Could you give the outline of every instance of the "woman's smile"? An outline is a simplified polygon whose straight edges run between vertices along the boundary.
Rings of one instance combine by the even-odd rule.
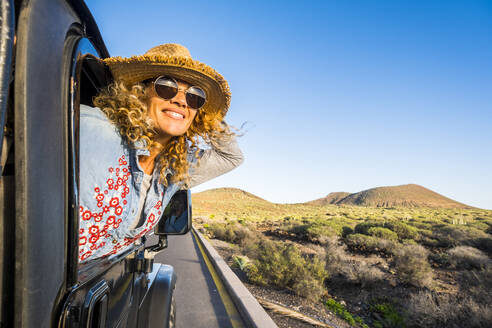
[[[186,116],[186,114],[183,110],[164,108],[163,110],[162,108],[162,113],[166,114],[168,116],[173,119],[180,120],[184,120]]]
[[[159,133],[161,142],[164,144],[172,138],[170,137],[183,135],[188,129],[197,113],[197,110],[191,108],[187,105],[185,93],[180,90],[172,99],[163,99],[157,95],[151,86],[149,86],[150,96],[148,100],[148,110],[149,116],[155,124],[155,130]],[[190,85],[183,81],[177,81],[181,90],[187,90]]]

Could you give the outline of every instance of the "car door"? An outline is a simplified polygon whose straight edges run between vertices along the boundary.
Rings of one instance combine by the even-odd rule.
[[[128,327],[136,325],[140,285],[144,285],[142,274],[135,274],[124,259],[137,251],[138,246],[110,260],[95,261],[83,266],[78,265],[78,107],[80,102],[88,102],[98,89],[108,82],[108,73],[96,58],[109,56],[93,19],[83,1],[47,0],[18,1],[15,55],[15,69],[13,89],[14,126],[14,174],[15,184],[13,200],[7,207],[13,212],[7,219],[12,226],[10,268],[7,279],[12,280],[11,299],[2,302],[2,307],[9,302],[13,305],[6,308],[12,324],[6,326],[25,327],[53,327],[59,325],[65,327]]]
[[[68,131],[69,149],[70,188],[69,197],[71,211],[69,230],[71,234],[67,244],[70,251],[69,265],[72,269],[68,278],[72,288],[64,306],[64,313],[73,315],[65,317],[66,323],[69,327],[81,322],[84,326],[105,327],[132,327],[136,325],[136,316],[139,288],[134,286],[134,272],[130,268],[125,258],[139,250],[137,246],[132,249],[109,260],[105,258],[91,261],[82,265],[78,263],[78,228],[79,216],[78,210],[79,162],[85,160],[79,157],[78,119],[80,103],[92,106],[92,99],[100,88],[104,87],[110,82],[111,76],[105,65],[99,59],[99,53],[89,39],[78,33],[71,33],[67,40],[67,44],[74,49],[71,58],[72,65],[68,80],[69,86],[69,127]]]
[[[0,327],[9,327],[13,326],[13,304],[14,290],[13,286],[14,278],[14,225],[15,219],[14,196],[15,184],[14,175],[13,145],[12,123],[6,124],[7,119],[11,120],[12,116],[13,104],[10,100],[11,85],[12,79],[12,67],[14,51],[15,13],[13,1],[4,1],[0,9],[0,295],[2,295],[0,302]]]

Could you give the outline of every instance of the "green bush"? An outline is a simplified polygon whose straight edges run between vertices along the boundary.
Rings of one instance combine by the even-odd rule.
[[[350,312],[346,310],[345,306],[339,303],[333,299],[328,299],[325,304],[329,310],[333,312],[347,322],[352,326],[354,326],[357,324],[361,326],[359,327],[365,328],[369,328],[369,326],[364,323],[362,318],[361,318],[357,316],[354,317]]]
[[[399,244],[395,241],[384,239],[380,239],[372,236],[368,236],[363,234],[352,234],[345,237],[345,242],[349,248],[353,251],[357,251],[373,253],[377,253],[381,252],[385,253],[389,255],[394,253],[397,248],[398,248]]]
[[[381,227],[372,227],[367,230],[368,234],[374,237],[376,237],[391,240],[397,240],[398,238],[398,234],[389,229]]]
[[[382,227],[383,225],[382,221],[381,223],[370,221],[365,221],[367,222],[360,223],[355,226],[354,231],[355,234],[360,234],[369,235],[369,229],[376,227]]]
[[[341,224],[334,224],[331,221],[327,222],[310,221],[306,219],[307,220],[303,220],[304,224],[297,222],[287,222],[282,225],[281,229],[295,235],[299,239],[319,244],[324,245],[330,237],[339,235],[338,236],[342,235],[343,227]]]
[[[212,238],[215,238],[220,239],[226,241],[232,241],[234,234],[230,229],[227,229],[226,225],[222,223],[215,222],[210,224],[207,230],[212,234]]]
[[[492,238],[490,237],[480,237],[482,238],[478,238],[474,239],[472,244],[476,247],[484,251],[491,256],[492,256]]]
[[[247,268],[249,267],[251,263],[250,261],[247,257],[243,256],[234,255],[233,258],[233,266],[239,268],[241,271],[246,272]]]
[[[442,253],[431,253],[429,256],[429,260],[434,263],[443,268],[449,267],[450,264],[449,257],[448,253],[444,252]]]
[[[225,223],[216,222],[209,224],[206,228],[211,234],[213,239],[214,238],[222,240],[232,243],[237,244],[247,249],[254,249],[257,242],[261,235],[259,232],[253,231],[247,227],[243,225],[237,223],[232,221]]]
[[[345,238],[348,235],[354,233],[354,231],[351,227],[347,226],[343,226],[342,228],[342,232],[341,237]]]
[[[434,230],[433,233],[433,237],[439,241],[439,246],[448,248],[463,245],[473,246],[477,246],[481,248],[480,245],[484,239],[490,238],[490,235],[476,228],[463,226],[464,225],[454,226],[447,225]]]
[[[356,322],[352,315],[348,312],[344,306],[333,299],[328,299],[326,302],[326,306],[333,312],[339,316],[351,325],[355,325]]]
[[[261,285],[273,285],[282,288],[291,289],[297,294],[312,300],[318,300],[324,292],[324,281],[327,275],[324,269],[324,264],[319,257],[315,256],[310,259],[302,256],[301,252],[293,245],[274,241],[264,238],[259,240],[256,250],[250,257],[255,257],[254,266],[248,271],[248,277],[251,282]]]
[[[418,229],[405,223],[398,221],[397,221],[386,222],[385,227],[391,230],[397,234],[400,240],[405,239],[418,239],[419,234]]]
[[[371,312],[376,313],[381,319],[377,320],[374,324],[375,327],[390,328],[402,328],[406,327],[404,318],[396,309],[392,303],[388,302],[384,302],[380,303],[376,303],[371,306]],[[376,322],[378,323],[376,326]]]

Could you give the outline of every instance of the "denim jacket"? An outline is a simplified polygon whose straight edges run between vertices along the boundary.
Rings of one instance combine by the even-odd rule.
[[[168,188],[159,182],[160,168],[157,164],[152,174],[151,184],[146,197],[142,213],[145,219],[143,223],[137,215],[140,190],[144,173],[138,162],[138,155],[149,155],[149,151],[140,147],[130,147],[118,130],[99,108],[82,105],[80,106],[79,189],[80,218],[79,225],[79,261],[83,262],[99,257],[120,253],[153,229],[161,217],[163,211],[174,193],[182,187],[182,183],[169,183]],[[231,170],[243,162],[243,156],[234,138],[214,144],[211,149],[201,150],[199,154],[200,158],[200,166],[190,168],[191,184],[190,188]],[[197,159],[189,152],[188,161],[195,165]],[[173,174],[172,169],[166,168],[166,174]]]

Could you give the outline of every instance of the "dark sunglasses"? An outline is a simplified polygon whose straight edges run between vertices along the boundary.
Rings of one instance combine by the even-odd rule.
[[[153,82],[154,89],[158,96],[166,100],[169,100],[176,96],[180,90],[185,92],[186,100],[187,105],[191,108],[197,110],[201,108],[205,104],[206,100],[206,94],[204,90],[197,86],[191,86],[185,90],[180,89],[176,80],[169,76],[158,76]]]

